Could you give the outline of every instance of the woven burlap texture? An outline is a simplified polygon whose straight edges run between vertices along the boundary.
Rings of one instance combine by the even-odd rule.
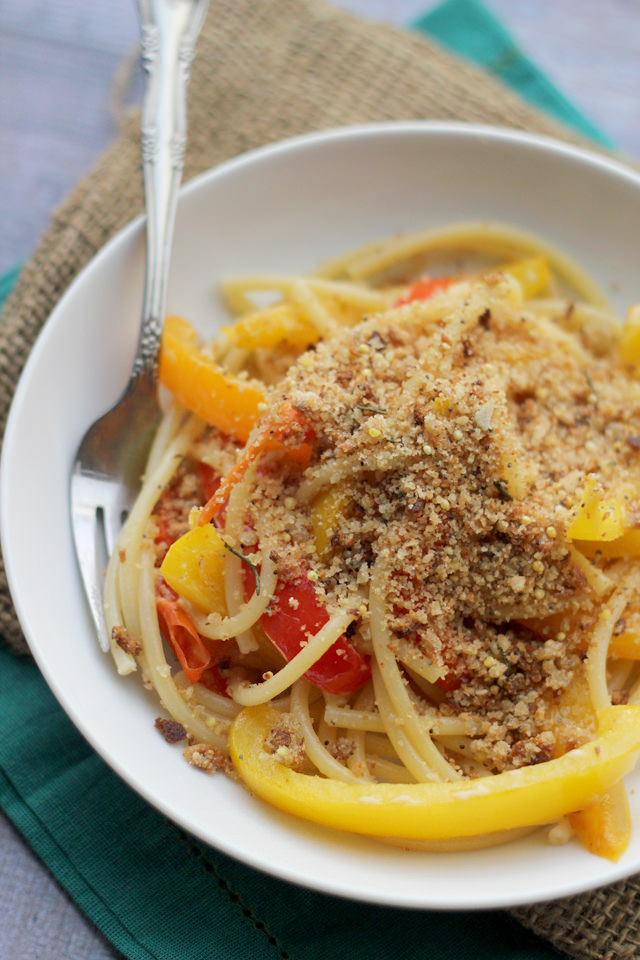
[[[292,135],[353,123],[421,118],[474,121],[575,139],[569,132],[521,100],[488,75],[414,34],[385,25],[361,21],[318,0],[214,0],[198,46],[189,93],[189,141],[184,174],[185,180],[223,160],[260,145]],[[35,338],[61,295],[83,266],[112,235],[143,209],[137,115],[130,115],[110,149],[56,211],[30,262],[26,265],[0,319],[0,431],[4,430],[8,408],[20,373]],[[640,955],[640,940],[634,923],[640,900],[640,885],[634,879],[591,894],[513,911],[518,920],[573,957],[603,960]],[[0,566],[0,632],[18,654],[27,651],[9,596],[4,567]]]

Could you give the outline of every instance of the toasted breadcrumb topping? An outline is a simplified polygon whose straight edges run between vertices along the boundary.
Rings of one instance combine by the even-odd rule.
[[[161,733],[167,743],[177,743],[187,738],[187,733],[183,725],[176,720],[159,717],[155,720],[154,725]]]
[[[139,656],[141,652],[142,648],[140,641],[132,637],[127,629],[121,625],[115,625],[112,629],[112,639],[124,652],[133,656]]]
[[[306,758],[306,754],[303,734],[300,726],[292,715],[288,713],[283,713],[276,724],[271,730],[268,737],[265,741],[265,749],[277,758],[280,763],[294,769],[301,767]]]
[[[228,755],[206,743],[193,743],[184,748],[183,755],[189,764],[208,773],[212,773],[220,771],[230,774],[233,770],[232,764]]]
[[[286,400],[305,416],[313,430],[314,459],[301,476],[299,467],[276,453],[266,455],[255,474],[246,532],[247,545],[268,541],[282,577],[297,577],[304,568],[330,611],[347,606],[359,610],[368,594],[374,563],[379,574],[392,650],[407,667],[407,682],[428,690],[442,715],[464,717],[474,730],[467,754],[493,772],[551,758],[563,745],[580,743],[589,733],[562,713],[563,694],[573,684],[584,684],[585,638],[599,610],[586,563],[578,564],[565,534],[581,497],[585,475],[594,473],[605,487],[614,487],[639,466],[640,385],[590,347],[587,339],[524,309],[515,282],[496,273],[480,283],[460,283],[434,301],[413,303],[372,316],[303,354],[269,396],[274,411]],[[331,531],[329,549],[318,552],[313,526],[314,503],[321,491],[341,490],[340,514]],[[572,629],[558,628],[558,639],[541,636],[536,623],[564,615]],[[352,640],[366,649],[370,637],[367,613],[361,616]],[[640,516],[640,502],[631,499],[627,510]]]

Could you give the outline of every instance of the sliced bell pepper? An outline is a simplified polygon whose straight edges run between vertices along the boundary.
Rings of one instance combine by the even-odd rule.
[[[579,509],[567,531],[567,537],[572,541],[610,542],[619,538],[625,533],[623,501],[615,495],[607,495],[599,489],[596,479],[592,477],[587,477]]]
[[[226,552],[224,543],[214,526],[208,524],[201,526],[197,526],[185,533],[171,545],[162,562],[160,571],[167,584],[179,595],[201,610],[208,613],[215,612],[224,617],[227,613],[224,584],[224,569]]]
[[[273,602],[261,618],[260,623],[267,636],[288,662],[296,655],[311,636],[316,634],[329,620],[327,610],[319,601],[313,584],[304,577],[294,581],[278,581]],[[369,664],[343,634],[330,648],[305,674],[311,683],[328,692],[336,694],[349,694],[362,687],[371,675]]]
[[[260,417],[261,406],[265,401],[264,391],[254,383],[225,373],[201,351],[198,336],[189,323],[180,317],[168,316],[165,321],[162,338],[159,365],[159,379],[183,406],[226,434],[245,442]]]
[[[317,342],[320,338],[320,331],[305,318],[301,311],[295,304],[281,303],[254,312],[242,317],[234,324],[223,327],[221,332],[226,335],[232,344],[243,349],[252,350],[259,348],[305,348]]]
[[[219,663],[213,663],[204,670],[198,681],[202,685],[212,692],[216,693],[231,699],[227,680],[221,671]]]
[[[191,683],[199,681],[207,667],[212,664],[212,654],[183,608],[179,604],[177,594],[160,578],[156,588],[156,602],[160,631],[172,648],[185,674]]]
[[[248,788],[260,798],[285,811],[310,821],[350,832],[387,837],[438,839],[478,835],[512,828],[542,824],[588,806],[633,768],[640,745],[640,706],[617,706],[604,709],[598,715],[598,734],[595,739],[557,759],[484,778],[435,783],[348,783],[297,772],[283,765],[265,750],[265,741],[281,714],[268,704],[243,709],[230,728],[230,752],[235,767]]]
[[[245,447],[233,468],[221,481],[213,496],[206,503],[199,517],[199,523],[204,524],[212,521],[226,502],[233,488],[242,478],[248,469],[264,452],[276,450],[283,452],[288,458],[305,467],[313,453],[309,440],[314,436],[305,416],[293,407],[289,402],[285,401],[275,413],[265,416]]]
[[[180,491],[180,479],[175,477],[162,491],[153,509],[152,514],[157,531],[154,539],[156,544],[164,544],[167,548],[188,528],[185,519],[185,506]],[[218,488],[220,481],[219,474],[207,463],[199,461],[195,468],[198,484],[198,489],[193,498],[194,505],[210,498]]]
[[[324,490],[315,497],[311,506],[311,522],[317,556],[322,558],[329,552],[332,534],[336,531],[347,502],[347,490],[345,484],[338,484]]]
[[[640,306],[634,304],[627,312],[621,331],[618,350],[623,363],[633,365],[640,363]]]
[[[220,484],[220,476],[214,468],[201,460],[198,464],[198,474],[201,487],[206,500],[210,499],[217,490]]]
[[[617,559],[633,557],[640,557],[640,529],[626,529],[622,535],[608,541],[586,540],[577,539],[573,541],[576,548],[587,557],[594,559],[600,557],[604,559]]]
[[[510,275],[518,282],[525,300],[533,297],[543,292],[549,284],[550,278],[550,271],[547,259],[542,256],[538,256],[507,263],[496,269]]]
[[[456,282],[458,278],[444,276],[428,279],[418,280],[412,283],[404,294],[394,301],[393,306],[396,307],[417,301],[429,299],[438,293],[443,291]]]
[[[153,509],[153,518],[157,531],[154,542],[159,545],[163,544],[168,547],[173,543],[180,534],[183,528],[182,517],[182,510],[177,505],[177,481],[165,487]]]
[[[640,660],[640,612],[637,608],[629,611],[625,610],[617,631],[615,629],[610,641],[608,652],[612,658]]]
[[[605,794],[583,810],[569,814],[569,822],[585,847],[591,852],[616,863],[627,848],[631,836],[632,826],[628,799],[624,783],[620,782],[608,789]]]

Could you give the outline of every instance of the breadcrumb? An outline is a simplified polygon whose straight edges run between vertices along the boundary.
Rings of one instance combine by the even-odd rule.
[[[512,286],[495,273],[488,283],[468,284],[437,320],[430,306],[419,302],[371,317],[320,345],[292,367],[272,395],[274,405],[286,400],[307,418],[314,435],[314,457],[301,479],[297,465],[273,454],[273,470],[267,454],[255,481],[247,521],[262,542],[273,544],[279,556],[278,575],[294,579],[303,568],[329,611],[360,606],[374,567],[381,573],[387,624],[399,660],[415,651],[439,671],[439,713],[463,718],[473,731],[471,756],[494,772],[550,757],[562,692],[584,673],[585,641],[600,604],[572,556],[566,535],[587,474],[596,473],[603,484],[615,486],[637,452],[629,437],[640,437],[640,385],[579,339],[527,312],[514,300]],[[343,494],[340,513],[329,536],[330,548],[318,556],[313,529],[313,496],[305,496],[305,487],[319,490],[339,484]],[[540,659],[544,639],[535,629],[536,623],[563,613],[574,621],[564,641]],[[352,642],[366,644],[368,627],[364,619],[355,630]],[[627,509],[640,512],[640,502],[633,500]],[[326,479],[320,487],[312,487],[318,475]],[[574,730],[577,743],[587,731]]]
[[[141,643],[138,639],[132,638],[128,630],[123,625],[117,625],[112,628],[112,638],[117,645],[125,652],[133,656],[138,656],[142,651]]]
[[[195,743],[189,745],[184,749],[183,754],[189,764],[208,773],[212,773],[220,771],[227,773],[233,768],[229,757],[223,752],[205,743]]]

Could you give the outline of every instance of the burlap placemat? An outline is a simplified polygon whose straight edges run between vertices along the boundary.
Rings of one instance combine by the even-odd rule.
[[[214,0],[199,43],[190,89],[189,142],[185,168],[185,179],[245,150],[285,137],[318,129],[360,122],[422,118],[474,121],[522,129],[576,140],[568,131],[530,107],[489,76],[417,36],[389,26],[364,22],[317,0]],[[137,115],[131,115],[109,151],[55,213],[32,259],[25,267],[0,319],[0,433],[4,430],[8,408],[18,378],[34,339],[66,287],[103,243],[143,208]],[[591,894],[512,911],[519,920],[573,957],[609,960],[640,955],[640,939],[635,923],[640,903],[640,884],[634,879]],[[0,566],[0,631],[18,654],[27,650],[9,598],[4,566]]]

